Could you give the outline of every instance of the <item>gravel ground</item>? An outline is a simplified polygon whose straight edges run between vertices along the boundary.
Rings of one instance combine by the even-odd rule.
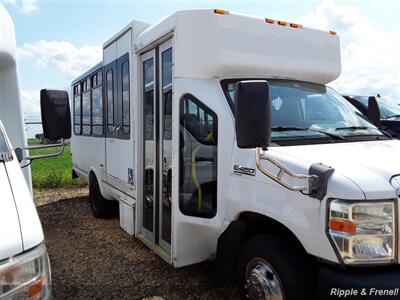
[[[179,269],[172,268],[143,244],[120,229],[118,219],[100,220],[95,219],[91,214],[87,196],[87,188],[81,188],[60,189],[44,192],[35,192],[35,200],[42,223],[45,235],[47,247],[51,261],[54,299],[175,299],[239,299],[237,289],[218,289],[213,286],[215,271],[213,263],[204,263]]]

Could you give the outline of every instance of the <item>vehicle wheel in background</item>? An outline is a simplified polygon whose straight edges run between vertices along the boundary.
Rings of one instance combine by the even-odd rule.
[[[313,281],[312,266],[313,264],[297,245],[282,238],[271,234],[266,234],[251,238],[244,245],[239,259],[238,272],[238,276],[239,286],[243,299],[294,300],[315,299],[315,292],[312,291]]]
[[[89,200],[91,208],[93,215],[97,218],[106,218],[111,217],[117,215],[118,211],[118,202],[106,199],[102,196],[98,182],[94,175],[90,175],[89,184]]]

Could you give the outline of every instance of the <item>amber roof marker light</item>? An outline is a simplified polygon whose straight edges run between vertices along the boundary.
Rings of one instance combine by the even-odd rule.
[[[219,14],[227,15],[228,13],[228,11],[223,9],[214,9],[214,13]]]
[[[288,24],[288,22],[284,21],[278,21],[278,24],[282,26],[287,26]]]
[[[290,27],[295,28],[300,28],[303,27],[299,24],[294,23],[290,23]]]
[[[266,18],[265,17],[265,21],[270,24],[274,24],[276,21],[274,19]]]
[[[328,32],[332,35],[336,36],[338,34],[336,33],[338,32],[331,30]]]

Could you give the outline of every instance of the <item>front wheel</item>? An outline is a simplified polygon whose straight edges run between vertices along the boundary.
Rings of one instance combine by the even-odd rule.
[[[267,234],[254,237],[247,241],[242,250],[239,260],[238,273],[240,289],[243,299],[266,300],[293,300],[314,299],[315,294],[311,292],[313,283],[312,264],[313,264],[296,244],[287,240],[283,237],[278,237],[271,234]]]

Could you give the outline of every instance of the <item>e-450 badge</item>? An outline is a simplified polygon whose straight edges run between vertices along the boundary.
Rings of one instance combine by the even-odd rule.
[[[234,173],[242,174],[244,175],[255,176],[256,172],[257,171],[253,168],[246,167],[244,166],[234,165],[233,170]]]

